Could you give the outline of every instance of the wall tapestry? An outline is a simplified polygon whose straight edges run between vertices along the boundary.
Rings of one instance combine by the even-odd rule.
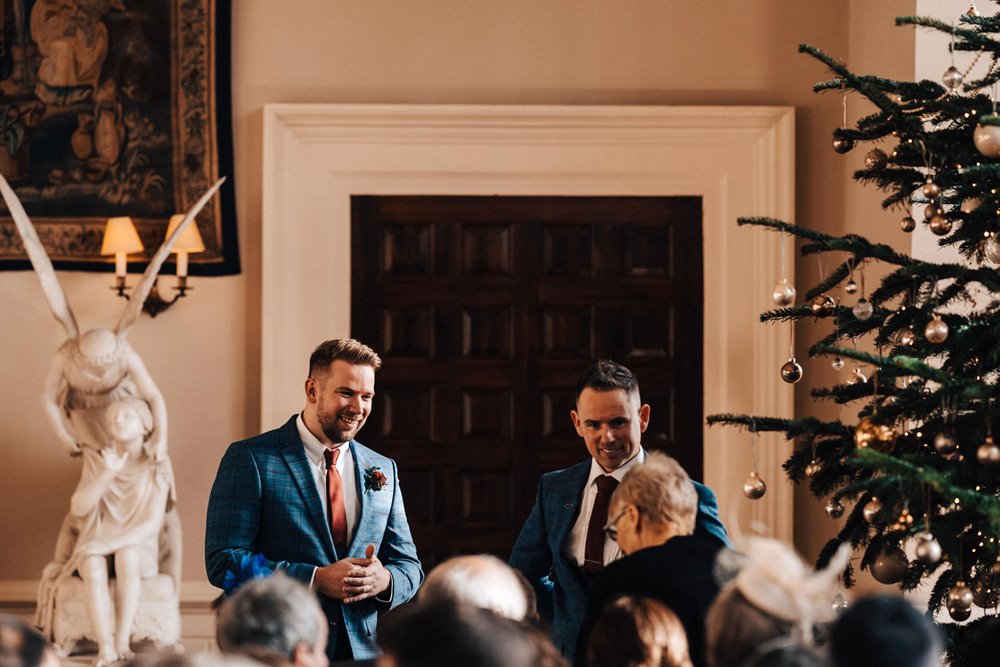
[[[239,273],[234,197],[230,99],[230,0],[0,0],[0,171],[14,187],[57,269],[107,270],[109,258],[99,255],[105,220],[113,216],[131,215],[145,247],[145,255],[130,255],[130,269],[139,269],[163,240],[170,215],[184,212],[220,175],[229,177],[221,192],[196,219],[206,250],[191,256],[191,274],[218,275]],[[0,207],[0,269],[29,269],[18,235],[6,209]]]

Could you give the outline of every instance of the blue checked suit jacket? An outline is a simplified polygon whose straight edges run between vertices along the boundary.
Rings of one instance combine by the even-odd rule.
[[[579,506],[591,468],[591,458],[571,467],[543,475],[539,483],[536,501],[513,548],[509,564],[523,573],[536,589],[540,614],[551,621],[552,642],[572,663],[580,630],[586,611],[587,583],[579,567],[562,553],[563,546],[579,515]],[[726,531],[718,516],[717,501],[713,490],[693,481],[699,500],[696,531],[714,535],[729,545]]]
[[[260,553],[269,561],[269,565],[308,585],[317,566],[325,566],[343,557],[364,557],[365,546],[374,543],[378,558],[392,574],[392,603],[383,603],[371,598],[346,605],[320,595],[321,604],[330,619],[338,622],[341,613],[355,660],[376,656],[373,638],[379,613],[412,599],[424,576],[406,518],[395,462],[352,440],[349,444],[354,458],[361,512],[346,554],[337,554],[304,447],[298,434],[295,414],[283,427],[231,445],[222,459],[209,499],[205,545],[207,573],[212,584],[221,588],[227,570],[237,574],[241,558]],[[379,467],[388,480],[383,489],[364,491],[364,471],[371,466]]]

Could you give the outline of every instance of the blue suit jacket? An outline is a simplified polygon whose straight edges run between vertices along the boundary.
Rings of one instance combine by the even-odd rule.
[[[354,460],[361,512],[346,554],[337,554],[305,450],[296,427],[296,415],[280,428],[231,445],[222,459],[209,500],[206,531],[206,566],[210,583],[221,588],[226,571],[238,572],[240,559],[260,552],[272,568],[281,570],[309,586],[315,567],[324,566],[344,557],[364,557],[365,546],[374,543],[378,558],[392,574],[392,603],[381,603],[372,598],[346,605],[320,595],[322,605],[329,618],[339,621],[340,611],[355,659],[375,657],[373,637],[379,612],[411,600],[424,576],[406,519],[395,462],[351,440],[350,445]],[[388,480],[383,489],[364,491],[363,471],[372,466],[379,467]]]
[[[591,458],[571,467],[543,475],[539,483],[536,501],[515,544],[509,560],[510,565],[523,573],[535,588],[541,616],[551,619],[551,634],[555,646],[572,661],[580,629],[586,612],[587,584],[578,566],[562,554],[563,546],[579,515],[579,506],[591,468]],[[729,541],[724,527],[718,517],[718,507],[714,491],[696,482],[692,482],[698,492],[699,506],[695,531],[714,535],[728,545]]]

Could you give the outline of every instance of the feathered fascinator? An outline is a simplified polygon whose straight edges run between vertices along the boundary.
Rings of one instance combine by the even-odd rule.
[[[266,577],[272,575],[274,571],[263,554],[258,553],[251,555],[242,555],[239,559],[239,564],[238,572],[226,571],[223,582],[224,597],[230,595],[244,584],[254,579]]]
[[[715,571],[721,583],[734,586],[748,602],[763,612],[794,625],[801,634],[801,638],[807,642],[811,639],[813,625],[832,621],[836,614],[833,602],[838,593],[838,577],[847,564],[850,554],[850,545],[843,544],[823,570],[812,570],[791,547],[778,540],[753,536],[744,541],[744,553],[722,551]]]

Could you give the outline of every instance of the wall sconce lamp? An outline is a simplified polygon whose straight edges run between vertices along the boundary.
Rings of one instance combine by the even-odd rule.
[[[144,248],[130,216],[108,218],[101,250],[101,255],[115,255],[116,276],[115,289],[120,297],[128,298],[126,281],[127,255],[143,251]],[[167,301],[160,296],[156,279],[142,309],[153,317],[165,310],[192,289],[187,283],[189,253],[205,251],[204,244],[196,224],[193,220],[184,230],[174,245],[171,253],[176,254],[177,283],[174,288],[177,292],[173,299]],[[184,215],[179,214],[171,216],[164,238],[169,238],[176,228],[184,220]]]

